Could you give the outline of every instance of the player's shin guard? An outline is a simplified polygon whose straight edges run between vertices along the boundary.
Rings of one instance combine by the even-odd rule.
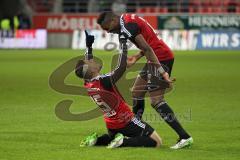
[[[140,137],[136,137],[124,138],[123,141],[123,145],[122,143],[121,147],[156,147],[156,143],[157,145],[156,140],[155,142],[152,138],[145,136],[138,136]]]
[[[133,98],[133,112],[137,118],[142,119],[142,116],[144,111],[145,103],[144,99]]]
[[[190,137],[189,135],[183,128],[177,119],[173,111],[167,103],[163,101],[163,102],[158,103],[157,105],[153,106],[155,109],[165,121],[170,126],[171,126],[179,136],[180,139],[186,139]]]

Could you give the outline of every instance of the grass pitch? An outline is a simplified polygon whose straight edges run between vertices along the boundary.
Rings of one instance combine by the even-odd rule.
[[[74,160],[79,159],[83,160],[90,159],[135,159],[139,160],[154,159],[174,160],[182,159],[186,160],[195,159],[208,159],[212,160],[229,159],[239,159],[240,155],[239,151],[240,147],[240,120],[239,116],[240,110],[240,76],[239,72],[240,66],[240,56],[239,51],[197,51],[175,52],[176,57],[172,76],[177,78],[174,90],[166,96],[168,102],[178,116],[183,125],[194,138],[194,144],[192,148],[175,151],[170,150],[169,147],[175,143],[177,138],[176,134],[160,119],[147,101],[145,114],[145,118],[157,131],[163,139],[164,144],[162,148],[157,149],[139,148],[124,148],[109,150],[103,147],[79,148],[79,144],[82,139],[90,133],[95,131],[100,134],[106,132],[105,125],[101,117],[87,121],[63,121],[56,117],[55,112],[55,107],[58,102],[65,99],[69,99],[74,101],[70,109],[74,113],[80,113],[96,107],[95,104],[87,97],[63,94],[56,92],[50,88],[48,83],[50,74],[60,65],[71,58],[78,56],[82,51],[48,49],[50,50],[0,50],[0,160],[20,160],[24,159],[29,160],[50,160],[59,159]],[[96,56],[103,60],[104,64],[103,72],[107,73],[110,69],[112,54],[101,51],[95,51]],[[64,82],[80,86],[81,84],[77,78],[71,73]]]

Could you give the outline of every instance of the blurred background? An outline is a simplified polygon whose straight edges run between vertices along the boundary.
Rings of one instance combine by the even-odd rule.
[[[240,26],[240,0],[133,0],[129,1],[125,0],[0,0],[0,12],[1,34],[0,48],[69,48],[78,49],[84,48],[83,38],[82,30],[87,29],[95,35],[97,40],[94,47],[98,49],[102,49],[110,42],[117,42],[116,36],[106,34],[100,29],[96,23],[97,16],[102,11],[107,11],[111,10],[119,14],[128,12],[137,14],[145,18],[156,30],[160,38],[164,39],[172,49],[176,50],[227,49],[240,49],[240,36],[239,32]]]

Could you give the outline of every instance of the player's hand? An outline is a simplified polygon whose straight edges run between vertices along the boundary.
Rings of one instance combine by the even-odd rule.
[[[168,81],[169,85],[170,85],[176,81],[176,79],[175,78],[171,79],[170,78],[168,73],[166,72],[165,71],[162,75],[162,76],[167,83]]]
[[[89,35],[87,31],[85,29],[86,41],[86,45],[88,48],[92,47],[92,45],[94,42],[94,36],[93,35]]]
[[[127,68],[129,68],[136,63],[137,59],[135,56],[129,56],[127,59]]]

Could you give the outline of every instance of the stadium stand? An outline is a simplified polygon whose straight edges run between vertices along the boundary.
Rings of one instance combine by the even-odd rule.
[[[55,1],[56,0],[27,0],[28,5],[36,12],[51,12],[53,8]]]
[[[127,12],[150,13],[240,13],[240,0],[146,0],[133,0],[129,1],[123,0],[121,1],[126,4],[127,8]],[[113,3],[113,0],[61,0],[62,12],[67,13],[77,13],[96,12],[110,10]],[[27,0],[27,1],[34,11],[39,12],[52,12],[53,5],[58,1],[56,0]],[[95,4],[91,6],[95,8],[97,4],[97,9],[89,9],[90,3]]]

